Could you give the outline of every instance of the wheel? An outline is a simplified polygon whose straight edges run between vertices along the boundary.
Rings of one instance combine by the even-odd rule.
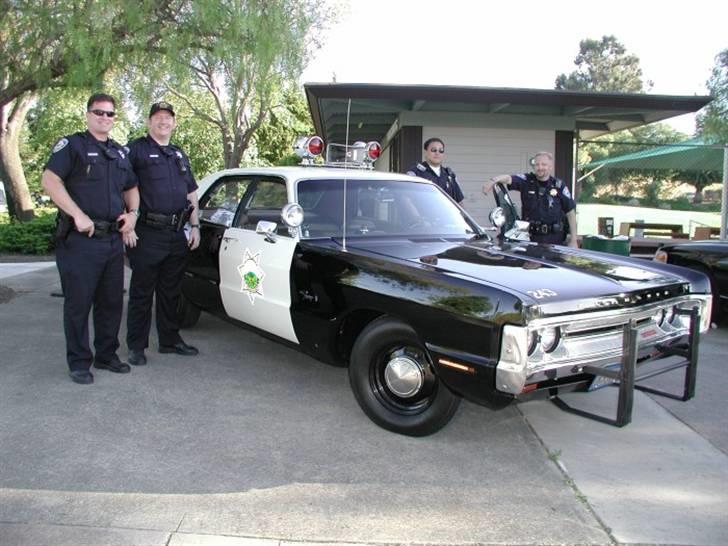
[[[197,305],[192,304],[182,293],[179,298],[176,313],[179,327],[183,329],[192,327],[196,325],[200,316],[201,310]]]
[[[369,324],[358,337],[353,347],[349,369],[350,384],[359,405],[371,420],[384,428],[397,433],[413,436],[424,436],[434,433],[448,423],[457,410],[461,399],[444,385],[436,374],[426,350],[421,344],[412,328],[394,318],[384,317]]]

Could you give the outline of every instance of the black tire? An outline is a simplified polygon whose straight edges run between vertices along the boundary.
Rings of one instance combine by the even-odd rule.
[[[176,312],[178,324],[181,329],[185,329],[193,327],[196,325],[200,317],[201,309],[197,306],[191,303],[185,296],[181,294],[178,303]]]
[[[383,317],[369,324],[358,337],[353,347],[349,369],[350,384],[359,405],[371,420],[387,430],[410,436],[425,436],[436,432],[449,422],[459,407],[461,398],[449,390],[436,374],[429,355],[412,328],[393,318]],[[421,384],[411,392],[403,393],[401,384],[392,385],[392,379],[397,379],[392,363],[405,363],[405,370],[417,370],[406,379],[415,377],[414,383]]]

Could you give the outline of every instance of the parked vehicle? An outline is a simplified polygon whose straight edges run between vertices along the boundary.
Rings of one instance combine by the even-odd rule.
[[[656,253],[654,259],[658,262],[683,266],[703,273],[709,277],[713,296],[713,318],[718,319],[728,306],[728,241],[714,240],[699,240],[663,245]]]
[[[349,168],[358,155],[370,160],[378,154],[379,146],[373,143],[339,151],[338,168],[312,166],[226,170],[208,176],[199,183],[201,243],[188,262],[179,317],[186,326],[194,325],[203,309],[294,346],[322,361],[349,367],[350,385],[361,408],[376,424],[399,433],[418,436],[430,434],[444,426],[455,413],[462,397],[493,408],[503,407],[517,398],[557,389],[586,389],[597,386],[600,370],[625,360],[625,329],[631,325],[637,333],[633,357],[664,356],[689,342],[690,327],[707,330],[710,307],[709,283],[703,274],[658,263],[509,239],[495,228],[489,234],[435,184],[410,176]],[[308,161],[323,142],[311,139],[302,146]],[[492,217],[499,226],[503,221],[501,208]]]

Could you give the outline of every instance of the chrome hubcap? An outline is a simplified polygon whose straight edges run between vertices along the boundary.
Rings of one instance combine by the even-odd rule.
[[[423,371],[420,365],[414,358],[407,356],[397,356],[388,362],[384,371],[384,376],[387,387],[396,395],[402,398],[407,398],[416,395],[422,388],[424,381],[424,376]]]

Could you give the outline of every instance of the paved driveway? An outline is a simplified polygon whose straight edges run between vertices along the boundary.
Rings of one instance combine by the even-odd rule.
[[[728,544],[728,458],[725,426],[718,426],[705,402],[719,404],[718,417],[726,421],[724,355],[728,348],[726,329],[710,332],[704,345],[696,401],[662,407],[647,396],[637,395],[634,424],[618,430],[561,413],[547,402],[532,402],[494,412],[466,402],[449,426],[434,436],[416,439],[395,435],[373,425],[359,409],[349,389],[346,370],[325,365],[295,351],[204,314],[197,328],[184,333],[188,342],[201,348],[199,358],[186,358],[149,352],[149,365],[124,376],[98,370],[94,386],[74,385],[67,377],[61,321],[62,300],[48,295],[59,287],[54,267],[1,279],[6,297],[0,302],[0,461],[0,544],[252,544],[254,538],[284,541],[464,544],[608,544],[618,542],[702,544]],[[599,406],[614,392],[607,389],[583,401]],[[679,513],[690,515],[690,525],[680,523]]]

